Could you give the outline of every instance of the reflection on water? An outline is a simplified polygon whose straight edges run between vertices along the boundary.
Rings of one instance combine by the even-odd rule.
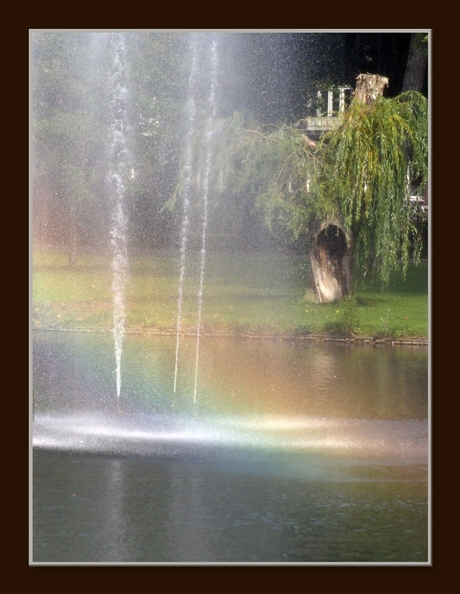
[[[274,415],[278,416],[315,415],[338,418],[427,419],[427,351],[423,348],[375,348],[341,345],[319,345],[258,340],[233,340],[217,338],[203,338],[198,399],[198,407],[191,407],[206,413]],[[41,332],[34,339],[34,410],[48,412],[50,408],[87,411],[114,408],[114,388],[115,376],[113,358],[106,335]],[[125,407],[131,411],[168,412],[176,405],[176,410],[189,412],[193,393],[195,339],[183,340],[184,357],[178,380],[178,395],[174,401],[172,386],[174,374],[174,344],[170,337],[127,336],[123,372],[125,386],[123,397]]]
[[[427,558],[427,484],[417,480],[395,480],[391,468],[382,473],[381,480],[310,480],[248,472],[248,466],[214,465],[128,457],[120,460],[106,457],[37,452],[35,456],[34,517],[34,558],[36,562],[385,562],[424,562]]]
[[[123,376],[122,411],[117,409],[111,346],[109,336],[71,333],[37,333],[34,339],[34,562],[366,562],[419,563],[428,561],[428,523],[427,468],[428,444],[427,349],[378,349],[365,347],[279,343],[272,341],[202,339],[197,405],[193,405],[195,341],[183,341],[182,365],[178,375],[177,393],[173,396],[174,342],[171,338],[126,336]]]

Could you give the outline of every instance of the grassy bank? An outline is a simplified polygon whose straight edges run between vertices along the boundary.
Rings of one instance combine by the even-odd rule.
[[[379,286],[367,282],[358,287],[355,300],[332,304],[317,304],[305,297],[308,275],[308,263],[304,258],[289,256],[209,254],[207,258],[202,316],[202,331],[217,332],[272,334],[353,334],[378,338],[426,337],[428,333],[428,265],[411,266],[405,283],[400,276],[391,284],[386,292],[381,292]],[[74,327],[110,328],[112,323],[112,305],[110,260],[106,257],[90,255],[82,256],[73,271],[68,269],[65,255],[57,252],[37,251],[33,258],[33,323],[35,327]],[[126,286],[126,329],[141,329],[172,330],[176,327],[179,268],[179,256],[139,256],[131,258],[129,279]],[[188,258],[183,296],[182,325],[184,331],[194,331],[197,321],[197,296],[200,264],[198,258]]]

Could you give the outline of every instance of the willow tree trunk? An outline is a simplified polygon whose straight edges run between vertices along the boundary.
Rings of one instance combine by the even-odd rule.
[[[373,103],[379,95],[383,95],[384,90],[389,84],[389,78],[379,75],[366,73],[368,74],[360,74],[356,79],[356,86],[354,92],[354,99],[357,99],[366,104]]]
[[[312,279],[312,285],[317,302],[330,302],[342,299],[353,291],[353,238],[346,233],[339,221],[323,221],[319,226],[313,238],[312,245],[309,255]],[[389,83],[388,78],[377,74],[359,74],[356,80],[356,86],[353,98],[367,104],[374,102],[379,95],[383,95],[384,89]]]
[[[339,300],[351,293],[353,285],[353,243],[351,238],[347,236],[341,225],[335,222],[323,222],[319,227],[314,237],[309,255],[312,277],[312,284],[317,302],[330,302]]]

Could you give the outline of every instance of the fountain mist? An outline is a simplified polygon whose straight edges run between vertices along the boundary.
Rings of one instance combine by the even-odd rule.
[[[126,85],[126,52],[124,36],[120,34],[110,34],[110,48],[112,55],[112,62],[109,74],[111,123],[110,128],[110,160],[109,181],[113,207],[112,213],[111,244],[113,252],[112,269],[113,276],[112,283],[113,307],[113,332],[116,364],[116,380],[117,400],[120,401],[121,387],[121,362],[125,320],[125,288],[128,276],[127,235],[127,223],[124,206],[126,180],[130,156],[127,146],[127,105],[128,93]]]

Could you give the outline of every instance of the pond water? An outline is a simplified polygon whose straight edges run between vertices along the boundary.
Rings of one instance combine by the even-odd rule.
[[[176,394],[173,390],[175,359],[175,338],[125,335],[122,369],[121,401],[117,403],[113,347],[111,335],[69,332],[33,332],[33,509],[32,562],[49,564],[232,563],[353,563],[427,564],[430,560],[428,454],[428,349],[421,347],[394,348],[201,337],[197,398],[194,404],[195,339],[182,339]]]

